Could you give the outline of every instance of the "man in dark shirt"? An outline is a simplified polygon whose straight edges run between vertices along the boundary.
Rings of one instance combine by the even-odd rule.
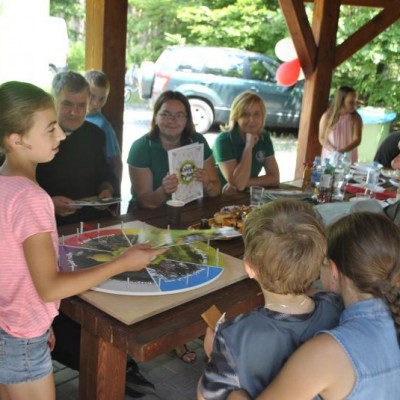
[[[394,132],[389,134],[381,144],[378,149],[375,155],[374,160],[382,164],[384,168],[393,168],[392,161],[399,155],[400,151],[399,147],[400,141],[400,132]],[[396,168],[398,167],[393,167]]]
[[[67,137],[60,145],[58,153],[51,162],[37,166],[37,181],[49,194],[54,202],[58,226],[66,224],[100,218],[111,214],[108,209],[102,210],[91,207],[78,208],[72,205],[75,200],[93,196],[101,198],[112,197],[115,192],[119,192],[118,182],[105,156],[105,133],[95,125],[85,120],[90,93],[88,83],[82,75],[70,71],[60,73],[55,76],[52,83],[58,120],[61,127],[65,132]]]

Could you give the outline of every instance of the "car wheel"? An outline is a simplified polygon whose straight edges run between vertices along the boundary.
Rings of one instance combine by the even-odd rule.
[[[204,101],[196,98],[191,98],[193,99],[189,99],[189,104],[190,103],[193,121],[197,132],[203,134],[207,132],[211,126],[214,120],[214,116],[212,108]]]

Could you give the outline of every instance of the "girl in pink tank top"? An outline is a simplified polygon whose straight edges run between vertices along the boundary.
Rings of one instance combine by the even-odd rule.
[[[357,148],[361,141],[362,127],[362,121],[360,116],[356,111],[356,93],[354,89],[345,86],[338,89],[331,106],[322,116],[319,125],[319,141],[322,147],[321,157],[323,161],[333,152],[337,152],[341,153],[350,152],[352,162],[356,162],[358,158]]]
[[[50,352],[54,346],[55,340],[50,328],[52,320],[58,311],[59,300],[82,292],[119,273],[144,269],[155,255],[161,254],[164,250],[152,250],[149,245],[133,246],[120,256],[109,262],[84,270],[69,272],[59,272],[57,262],[58,242],[53,203],[50,197],[37,184],[35,174],[37,164],[51,161],[57,154],[60,141],[66,138],[58,123],[52,97],[40,88],[24,82],[6,82],[0,86],[0,148],[5,150],[5,160],[0,170],[0,280],[0,399],[21,398],[55,400],[55,391]]]

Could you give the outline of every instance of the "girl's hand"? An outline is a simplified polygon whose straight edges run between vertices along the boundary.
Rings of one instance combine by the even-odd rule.
[[[258,141],[259,140],[259,136],[255,134],[247,133],[246,134],[246,147],[248,147],[253,148]]]
[[[223,188],[222,191],[223,194],[233,194],[238,192],[238,190],[235,186],[230,184],[231,183],[226,183]]]
[[[163,179],[162,183],[162,187],[165,194],[169,195],[177,191],[179,182],[177,177],[176,174],[167,174]]]
[[[200,168],[196,168],[195,173],[195,179],[198,181],[202,182],[203,187],[206,188],[207,188],[208,184],[209,184],[210,180],[208,173],[205,169]]]
[[[50,327],[49,332],[49,333],[48,343],[49,347],[51,353],[54,349],[56,341],[56,338],[52,327]]]
[[[153,258],[160,254],[164,253],[168,249],[152,249],[150,244],[139,244],[132,247],[128,249],[122,254],[118,257],[118,261],[122,263],[123,271],[138,271],[144,269],[151,262]]]

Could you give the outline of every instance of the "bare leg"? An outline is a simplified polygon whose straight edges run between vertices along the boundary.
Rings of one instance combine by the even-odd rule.
[[[10,399],[6,391],[6,388],[4,384],[0,384],[0,400],[10,400]]]
[[[1,400],[26,400],[26,399],[33,400],[54,400],[56,399],[54,378],[52,373],[44,378],[33,382],[29,382],[16,385],[0,385],[0,389]],[[3,398],[3,393],[5,393],[5,397]],[[1,390],[6,390],[2,392]]]

